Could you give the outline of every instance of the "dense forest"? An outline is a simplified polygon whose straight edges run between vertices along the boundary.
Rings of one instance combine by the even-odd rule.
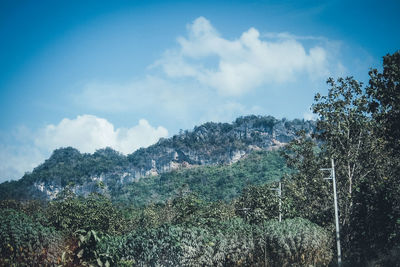
[[[97,191],[86,196],[76,195],[72,189],[73,185],[67,185],[51,202],[43,199],[29,200],[2,199],[0,203],[0,266],[7,266],[219,266],[333,266],[337,265],[332,182],[323,178],[327,175],[320,170],[331,167],[331,159],[335,160],[343,266],[399,266],[400,257],[400,52],[383,57],[383,71],[371,69],[369,83],[365,86],[351,77],[328,80],[328,95],[315,95],[312,110],[318,117],[315,132],[311,135],[300,129],[295,139],[276,151],[253,151],[236,163],[178,169],[139,180],[126,186],[116,184],[112,195],[102,189],[105,185],[99,182]],[[59,173],[81,171],[77,169],[64,169],[60,166]],[[278,180],[283,186],[281,199],[277,193]],[[117,168],[104,163],[104,168]],[[280,213],[283,221],[278,220]]]

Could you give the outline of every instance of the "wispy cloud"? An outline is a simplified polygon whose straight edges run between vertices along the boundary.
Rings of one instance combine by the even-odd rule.
[[[331,63],[327,60],[329,51],[324,47],[316,45],[307,50],[297,37],[288,33],[274,34],[270,36],[279,37],[272,40],[263,40],[258,30],[254,28],[242,33],[238,39],[230,40],[223,38],[207,19],[199,16],[193,23],[188,25],[188,36],[176,39],[180,47],[166,51],[162,58],[156,62],[153,66],[161,67],[170,78],[193,78],[205,86],[215,88],[221,95],[239,96],[255,88],[268,84],[278,84],[295,80],[300,75],[319,76],[327,76],[330,72]],[[211,58],[217,61],[217,66],[207,66]]]
[[[273,39],[282,39],[301,40],[309,40],[327,42],[331,42],[326,37],[322,36],[316,36],[308,35],[304,36],[300,35],[296,35],[288,32],[269,32],[261,34],[261,37]]]
[[[324,37],[298,36],[286,32],[280,33],[260,34],[257,29],[252,28],[240,34],[238,38],[231,40],[224,38],[212,24],[205,17],[199,17],[187,26],[187,35],[178,37],[176,46],[166,50],[160,58],[150,65],[145,76],[133,77],[131,82],[123,83],[110,83],[106,81],[90,82],[83,87],[81,92],[74,97],[79,107],[84,106],[90,111],[117,114],[121,112],[139,114],[151,110],[151,115],[160,118],[174,118],[181,127],[190,127],[207,120],[225,119],[230,120],[245,113],[262,109],[253,109],[254,105],[263,106],[259,103],[253,104],[250,99],[260,95],[270,98],[269,92],[277,96],[276,88],[285,88],[285,93],[304,90],[310,91],[314,84],[321,84],[331,74],[346,70],[337,58],[341,45],[328,40]]]

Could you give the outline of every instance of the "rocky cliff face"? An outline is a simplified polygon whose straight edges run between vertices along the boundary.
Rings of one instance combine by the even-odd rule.
[[[30,187],[25,191],[47,199],[52,199],[68,185],[75,193],[84,195],[94,191],[110,192],[114,188],[147,176],[152,176],[179,168],[202,165],[229,164],[238,160],[255,150],[271,150],[279,148],[294,138],[297,131],[302,130],[308,133],[314,132],[316,122],[300,120],[278,120],[270,116],[248,116],[239,118],[232,123],[206,123],[189,131],[182,132],[168,139],[161,139],[155,144],[147,148],[142,148],[127,156],[121,154],[109,148],[99,150],[92,154],[82,154],[74,148],[64,148],[54,151],[52,156],[30,174],[25,175],[21,180],[14,183]],[[24,193],[20,192],[23,198]]]
[[[222,164],[228,164],[236,161],[250,152],[254,150],[268,150],[277,149],[294,138],[297,131],[302,130],[311,133],[315,128],[315,123],[311,121],[293,120],[295,121],[277,120],[273,117],[250,116],[239,118],[231,124],[225,123],[207,123],[194,128],[193,131],[187,131],[168,139],[162,139],[156,144],[147,148],[139,150],[128,156],[128,160],[136,170],[136,177],[140,177],[172,170],[176,168],[197,165]]]

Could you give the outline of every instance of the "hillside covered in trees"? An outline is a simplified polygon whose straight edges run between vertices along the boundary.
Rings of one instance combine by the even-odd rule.
[[[30,173],[25,174],[20,180],[0,184],[0,199],[30,199],[35,198],[52,199],[68,185],[72,191],[78,195],[87,195],[92,192],[100,192],[115,195],[117,190],[125,185],[138,182],[140,178],[160,175],[164,173],[190,167],[220,165],[228,165],[233,163],[255,151],[265,151],[276,150],[294,138],[297,131],[302,130],[310,134],[315,130],[315,122],[300,120],[278,120],[270,116],[253,116],[239,117],[232,123],[207,123],[196,127],[191,131],[185,131],[166,139],[162,139],[157,143],[149,147],[140,149],[126,156],[110,148],[101,149],[92,154],[83,154],[71,147],[57,149],[45,162],[37,167]],[[276,168],[282,169],[281,165]]]
[[[257,121],[263,117],[244,117],[231,124],[205,124],[208,133],[201,138],[201,127],[138,151],[126,157],[108,149],[99,151],[92,155],[82,154],[71,148],[55,151],[50,159],[19,181],[3,184],[0,206],[0,265],[8,266],[45,265],[80,266],[320,266],[337,265],[332,185],[320,168],[330,168],[331,158],[335,160],[343,261],[344,266],[399,266],[400,258],[400,126],[400,52],[383,57],[383,71],[371,70],[369,84],[364,86],[351,77],[328,80],[329,91],[327,95],[316,94],[312,108],[318,119],[315,132],[304,126],[292,128],[298,133],[289,140],[278,139],[277,121],[269,134],[248,134],[246,126],[240,131],[241,120]],[[187,167],[160,172],[157,163],[149,162],[157,172],[146,178],[136,178],[127,184],[117,183],[113,185],[105,180],[98,179],[92,194],[85,195],[78,191],[75,183],[83,185],[83,179],[101,175],[111,169],[110,175],[131,165],[146,167],[148,163],[148,155],[160,150],[159,155],[166,155],[171,144],[175,144],[178,162],[186,162]],[[63,187],[52,200],[16,200],[12,198],[20,190],[15,186],[50,179],[58,176]],[[225,160],[230,147],[245,153],[239,161]],[[278,150],[268,151],[268,140],[276,144],[289,142]],[[223,131],[245,133],[235,140],[235,134],[220,136]],[[284,187],[281,199],[276,191],[279,179]],[[213,164],[204,164],[208,152]],[[271,126],[266,124],[262,133],[267,133]],[[246,143],[247,138],[253,138],[255,143]],[[206,140],[200,148],[198,140]],[[283,221],[277,221],[281,211]],[[187,152],[192,151],[203,151],[196,154]],[[122,178],[116,175],[115,182]]]

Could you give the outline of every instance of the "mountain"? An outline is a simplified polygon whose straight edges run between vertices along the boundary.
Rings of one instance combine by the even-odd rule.
[[[272,151],[278,149],[294,138],[297,131],[303,130],[311,134],[315,129],[315,122],[295,119],[290,121],[285,119],[278,120],[271,116],[257,116],[253,115],[239,118],[232,123],[217,123],[209,122],[196,127],[191,131],[183,131],[173,137],[160,139],[157,143],[149,147],[140,149],[126,156],[110,148],[101,149],[92,154],[83,154],[71,147],[58,149],[53,152],[50,158],[17,181],[7,182],[0,184],[0,199],[28,199],[33,198],[52,199],[67,186],[76,194],[83,195],[96,191],[114,195],[126,192],[123,188],[129,184],[130,188],[141,185],[140,181],[147,181],[140,178],[155,176],[152,181],[161,180],[164,174],[175,170],[190,169],[195,166],[204,166],[229,165],[257,151]],[[268,157],[260,152],[261,157]]]
[[[193,168],[182,168],[161,174],[150,178],[139,179],[139,181],[123,185],[108,183],[108,188],[113,192],[112,197],[112,201],[120,204],[127,204],[139,207],[161,203],[189,193],[193,193],[201,199],[209,202],[222,201],[228,202],[233,199],[238,198],[244,188],[250,185],[260,185],[278,180],[286,173],[290,172],[286,165],[285,161],[278,151],[252,151],[241,159],[234,163],[228,165],[224,164],[220,165],[206,165]]]

